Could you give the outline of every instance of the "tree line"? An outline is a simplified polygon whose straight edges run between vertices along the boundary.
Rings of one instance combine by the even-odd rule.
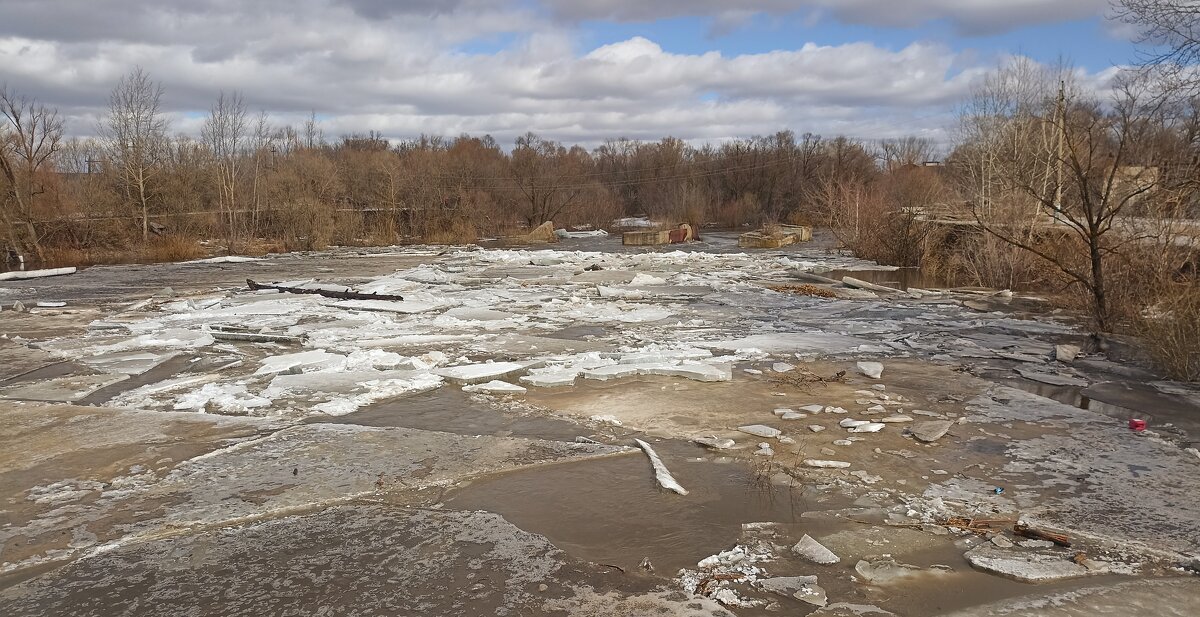
[[[4,241],[11,249],[37,255],[46,246],[128,246],[130,241],[150,242],[161,229],[191,237],[220,238],[232,253],[257,239],[277,240],[291,247],[315,248],[330,242],[469,241],[551,221],[561,225],[607,226],[616,218],[642,215],[661,221],[730,226],[823,221],[832,206],[827,185],[851,178],[872,178],[900,164],[918,165],[934,155],[931,141],[913,138],[876,143],[783,130],[773,135],[695,146],[670,136],[654,143],[612,138],[593,150],[563,144],[528,132],[507,149],[489,136],[423,136],[394,143],[375,131],[326,139],[315,112],[299,127],[275,124],[266,112],[252,113],[240,92],[219,92],[197,136],[173,132],[161,105],[164,88],[138,67],[120,80],[111,93],[107,113],[91,138],[69,138],[59,112],[8,88],[0,90],[0,160]]]

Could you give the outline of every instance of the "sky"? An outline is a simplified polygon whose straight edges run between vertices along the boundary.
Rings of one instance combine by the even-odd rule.
[[[240,91],[251,110],[266,110],[275,124],[299,124],[313,111],[327,137],[373,130],[395,140],[421,135],[490,134],[506,147],[525,132],[594,148],[608,138],[655,140],[668,135],[700,143],[771,134],[780,130],[871,140],[917,134],[945,144],[951,138],[955,109],[983,74],[1017,55],[1049,64],[1065,58],[1084,82],[1102,90],[1121,66],[1136,59],[1130,28],[1110,20],[1108,0],[556,0],[0,0],[0,84],[61,110],[71,135],[93,135],[114,84],[137,65],[164,87],[163,107],[175,132],[195,133],[220,92]]]

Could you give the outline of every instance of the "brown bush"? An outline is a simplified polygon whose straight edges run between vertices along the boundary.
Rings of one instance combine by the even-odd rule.
[[[422,236],[421,240],[427,244],[455,245],[472,244],[478,239],[478,233],[472,222],[464,218],[446,218],[430,227]]]
[[[759,221],[761,217],[761,211],[758,198],[754,194],[744,193],[736,199],[720,203],[715,209],[711,217],[712,221],[720,226],[730,228],[738,228],[744,225]]]
[[[148,262],[167,262],[186,261],[203,257],[206,253],[196,240],[178,235],[173,234],[165,236],[152,238],[142,250],[141,255],[142,260]]]
[[[926,274],[949,285],[990,287],[1000,289],[1039,289],[1061,284],[1052,266],[1037,256],[987,234],[974,231],[959,234],[943,230],[930,236],[924,264]]]
[[[50,267],[73,266],[84,267],[105,261],[92,251],[70,246],[45,246],[43,250],[43,265]]]
[[[1134,324],[1134,329],[1144,342],[1145,350],[1156,366],[1170,378],[1185,381],[1200,381],[1200,285],[1193,283],[1176,284],[1162,295],[1159,302],[1141,312]]]

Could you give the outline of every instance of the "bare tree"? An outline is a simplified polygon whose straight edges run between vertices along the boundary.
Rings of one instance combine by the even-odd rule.
[[[222,212],[226,227],[227,250],[232,254],[235,249],[238,232],[237,187],[249,124],[246,105],[241,95],[236,91],[227,96],[222,90],[202,129],[202,138],[214,159],[214,177],[218,190],[218,208]]]
[[[267,111],[260,111],[253,128],[251,150],[252,148],[253,165],[250,200],[251,204],[251,218],[248,229],[251,235],[257,235],[261,221],[263,196],[265,192],[261,190],[262,181],[263,177],[273,162],[278,150],[276,143],[276,135],[271,128]]]
[[[318,148],[324,144],[324,134],[318,122],[315,110],[311,110],[309,116],[305,121],[303,125],[303,145],[310,149]]]
[[[880,140],[880,152],[882,156],[885,168],[890,171],[906,166],[918,166],[931,159],[934,149],[932,140],[915,136],[906,136],[901,138]]]
[[[580,204],[586,191],[599,189],[599,182],[588,182],[587,173],[590,169],[591,159],[587,152],[578,147],[568,150],[557,142],[544,139],[532,133],[517,138],[511,157],[510,173],[516,184],[518,196],[515,206],[530,227],[549,221]]]
[[[1146,46],[1141,59],[1144,66],[1156,71],[1173,82],[1174,90],[1186,90],[1193,92],[1200,88],[1200,73],[1196,73],[1195,66],[1200,63],[1200,4],[1192,0],[1116,0],[1115,5],[1115,18],[1140,30],[1138,41]]]
[[[97,127],[107,145],[109,161],[115,168],[121,190],[127,202],[140,211],[143,242],[149,238],[149,207],[156,177],[161,170],[167,147],[168,122],[161,112],[160,105],[163,89],[140,66],[121,79],[110,95],[108,118]]]
[[[1044,259],[1086,292],[1095,326],[1102,332],[1111,332],[1114,326],[1111,302],[1113,283],[1109,280],[1111,259],[1126,247],[1147,239],[1128,211],[1149,196],[1176,189],[1167,180],[1191,176],[1177,171],[1182,167],[1195,168],[1184,150],[1159,148],[1154,139],[1169,122],[1161,99],[1146,96],[1148,85],[1142,80],[1126,82],[1109,104],[1074,92],[1064,81],[1055,88],[1045,78],[1018,83],[1027,73],[991,81],[992,90],[981,97],[991,102],[975,109],[988,112],[964,120],[969,138],[960,147],[954,162],[960,167],[976,221],[985,232]]]
[[[0,117],[4,122],[0,126],[0,172],[8,188],[0,210],[14,250],[19,250],[24,244],[41,256],[41,247],[34,221],[34,198],[42,192],[38,180],[38,174],[62,147],[63,123],[57,111],[10,91],[5,87],[0,87]],[[15,227],[19,222],[25,229],[24,243],[19,241]]]

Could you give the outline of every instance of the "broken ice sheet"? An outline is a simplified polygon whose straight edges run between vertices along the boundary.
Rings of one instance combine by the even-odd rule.
[[[182,395],[177,398],[173,408],[177,411],[195,411],[202,412],[211,409],[222,412],[238,414],[269,406],[273,403],[270,399],[254,395],[249,392],[244,384],[209,384],[203,385],[200,389]]]
[[[178,352],[169,352],[159,353],[144,351],[133,351],[129,352],[119,352],[79,358],[79,362],[99,371],[129,375],[139,375],[178,355]]]
[[[41,381],[17,383],[0,389],[0,398],[52,402],[71,402],[80,400],[103,388],[129,378],[127,374],[99,374],[97,375],[72,375],[54,378]]]
[[[323,370],[339,370],[346,367],[346,357],[339,354],[330,353],[322,349],[314,350],[263,358],[255,375],[264,375],[288,372],[301,372]]]

